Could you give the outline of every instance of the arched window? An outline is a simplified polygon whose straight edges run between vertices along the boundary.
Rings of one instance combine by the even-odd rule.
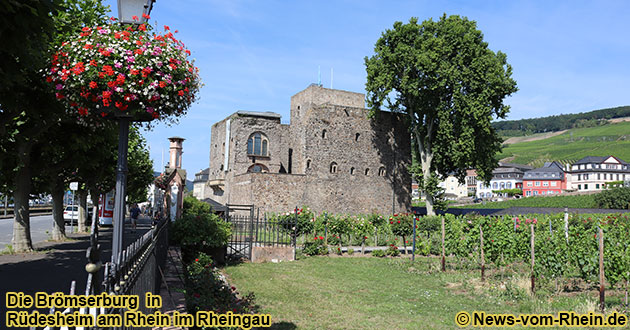
[[[332,162],[330,165],[330,173],[334,173],[333,174],[337,172],[337,164],[336,162]]]
[[[263,134],[259,132],[256,132],[249,137],[247,144],[247,151],[248,155],[264,156],[268,156],[268,145],[269,143],[267,137]]]
[[[322,137],[324,140],[327,136],[327,131],[325,128],[322,132]]]
[[[498,189],[498,185],[497,182],[493,182],[492,185],[492,189]]]
[[[367,177],[370,173],[370,172],[369,168],[366,168],[365,170],[365,174]]]
[[[384,167],[380,167],[378,173],[379,176],[384,176],[386,175],[386,171]]]
[[[505,184],[506,183],[502,182],[500,184],[501,189],[505,189]]]
[[[255,164],[251,166],[250,166],[247,171],[249,173],[268,173],[268,168],[265,166],[261,164]]]
[[[306,169],[310,169],[311,165],[311,160],[309,159],[307,159],[306,164]]]
[[[353,167],[351,167],[350,172],[351,175],[354,175],[355,173],[355,168]]]

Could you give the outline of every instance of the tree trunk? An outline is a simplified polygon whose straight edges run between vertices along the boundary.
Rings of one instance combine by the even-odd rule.
[[[30,232],[29,203],[29,197],[31,186],[31,177],[29,161],[29,152],[25,146],[19,146],[18,156],[22,164],[15,176],[14,207],[14,219],[12,243],[13,249],[17,252],[25,252],[32,251],[33,247]]]
[[[54,183],[54,185],[51,190],[52,200],[53,221],[52,238],[54,240],[63,240],[67,238],[65,231],[65,222],[63,216],[64,208],[63,204],[64,190],[64,184],[62,180],[58,180],[60,181]]]
[[[426,188],[428,184],[431,174],[430,170],[432,159],[433,157],[431,153],[427,153],[426,151],[421,151],[421,164],[424,183],[423,185],[425,194],[426,208],[428,216],[435,216],[434,205],[434,199],[432,195],[428,193]]]
[[[78,232],[85,232],[86,230],[87,214],[87,190],[83,189],[79,189],[78,191],[77,189],[78,199]]]
[[[100,195],[99,193],[94,191],[90,191],[90,195],[92,200],[93,208],[92,222],[97,222],[97,226],[98,225],[99,215],[99,211],[100,203],[99,205],[100,199]]]

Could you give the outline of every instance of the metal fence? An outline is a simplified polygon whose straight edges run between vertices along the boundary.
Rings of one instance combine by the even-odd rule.
[[[231,225],[232,231],[232,235],[228,244],[228,249],[227,253],[229,258],[246,258],[251,260],[253,247],[296,246],[296,229],[297,219],[290,217],[285,217],[282,221],[278,218],[272,218],[265,215],[261,216],[259,211],[254,212],[254,205],[227,205],[228,209],[223,218]]]
[[[137,295],[139,298],[137,311],[147,314],[154,313],[152,309],[146,307],[145,294],[149,292],[158,295],[168,252],[168,220],[163,219],[154,224],[150,230],[129,245],[115,259],[116,263],[105,263],[104,272],[101,268],[100,253],[100,247],[98,243],[99,232],[95,221],[92,225],[90,238],[91,244],[87,252],[88,264],[86,268],[88,275],[85,295],[91,295],[106,293],[113,295]],[[126,309],[114,308],[82,308],[77,311],[82,314],[91,314],[95,318],[101,314],[116,314],[122,317]],[[60,312],[64,314],[75,313],[75,309],[69,308]],[[75,281],[71,285],[70,294],[75,294]],[[110,329],[131,329],[131,327],[106,327]],[[62,330],[75,328],[50,328],[43,329],[58,329]],[[98,329],[101,327],[85,328],[76,328],[77,329]],[[52,307],[49,313],[53,314],[57,311]],[[102,275],[104,280],[99,281]]]

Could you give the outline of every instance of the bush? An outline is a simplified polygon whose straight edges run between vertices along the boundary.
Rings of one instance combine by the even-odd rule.
[[[206,203],[199,200],[193,196],[185,196],[183,203],[183,214],[190,214],[195,215],[208,214],[212,213],[212,209],[210,205]]]
[[[386,255],[386,254],[385,250],[374,250],[371,252],[372,256],[377,257],[385,257]]]
[[[171,237],[174,243],[181,247],[183,262],[188,263],[200,252],[204,252],[212,255],[216,258],[218,262],[223,262],[225,250],[219,250],[226,246],[231,236],[231,225],[214,214],[200,214],[196,215],[188,213],[183,215],[182,217],[171,224]]]
[[[386,255],[391,256],[396,256],[400,255],[400,252],[397,246],[393,244],[392,244],[387,248],[386,252],[385,250]]]
[[[630,209],[630,188],[621,187],[619,188],[613,188],[608,190],[604,190],[598,194],[594,196],[595,203],[601,208],[612,209]]]
[[[254,297],[253,293],[244,296],[239,298],[238,293],[235,287],[230,287],[222,278],[222,276],[217,269],[213,267],[212,259],[204,253],[200,253],[194,261],[187,266],[187,270],[185,276],[185,286],[186,306],[189,313],[193,314],[199,311],[213,311],[217,313],[224,313],[229,311],[238,314],[250,314],[257,313],[259,308],[254,302]]]
[[[347,250],[347,254],[350,255],[352,255],[354,253],[354,249],[350,248]]]
[[[313,256],[314,255],[327,255],[328,253],[328,248],[326,244],[325,245],[324,237],[320,236],[315,236],[313,240],[305,243],[303,249],[303,253],[307,255]]]
[[[295,211],[282,214],[274,216],[274,217],[282,227],[284,231],[292,235],[295,233],[296,237],[312,233],[315,227],[315,218],[309,207],[304,207],[297,210],[297,224],[296,219]]]

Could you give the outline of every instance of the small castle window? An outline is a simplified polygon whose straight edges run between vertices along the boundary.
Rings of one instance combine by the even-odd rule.
[[[351,167],[350,172],[351,175],[354,175],[355,171],[355,168],[353,167]]]
[[[327,131],[325,128],[322,132],[322,137],[324,140],[327,136]]]
[[[349,116],[349,114],[347,110],[348,109],[344,109],[344,112],[346,116]]]
[[[370,172],[369,168],[366,168],[365,170],[365,174],[367,177],[370,173]]]
[[[247,151],[248,155],[267,156],[268,154],[268,140],[266,136],[260,132],[256,132],[249,137],[247,144]]]
[[[358,141],[360,136],[360,133],[356,133],[355,136],[355,141]]]
[[[330,173],[331,173],[335,174],[337,171],[337,164],[336,162],[332,162],[330,165]]]
[[[380,167],[379,170],[378,175],[380,176],[384,176],[386,175],[386,171],[384,167]]]
[[[307,159],[306,164],[306,169],[310,169],[311,165],[311,160],[309,159]]]

